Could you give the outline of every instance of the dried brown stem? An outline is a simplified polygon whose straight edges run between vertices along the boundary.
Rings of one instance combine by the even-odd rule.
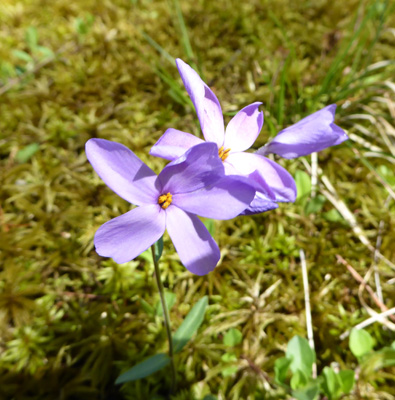
[[[345,265],[355,280],[362,285],[363,288],[366,289],[369,294],[374,301],[381,310],[383,312],[387,311],[388,309],[385,304],[383,304],[377,296],[374,291],[370,286],[358,272],[341,256],[337,253],[336,257],[338,261],[339,262],[344,265]],[[391,315],[390,314],[389,318],[394,321],[395,321],[395,316]]]

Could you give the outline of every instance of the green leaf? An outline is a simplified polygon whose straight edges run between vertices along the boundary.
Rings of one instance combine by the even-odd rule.
[[[18,50],[13,50],[12,53],[14,56],[24,61],[29,62],[33,61],[33,60],[32,56],[24,51]]]
[[[290,385],[292,389],[299,389],[303,388],[307,385],[308,381],[308,378],[305,373],[301,370],[297,370],[292,376],[291,378]]]
[[[322,374],[324,379],[323,385],[323,389],[326,395],[328,396],[329,400],[334,400],[338,398],[339,396],[339,392],[341,388],[342,387],[341,382],[339,377],[332,368],[326,366],[323,370]]]
[[[37,47],[38,43],[38,32],[36,28],[32,26],[28,27],[30,28],[27,28],[25,36],[26,42],[30,50],[35,51]]]
[[[223,341],[224,345],[231,347],[235,346],[241,343],[242,341],[242,334],[238,329],[232,328],[224,335]]]
[[[179,352],[186,344],[192,337],[194,333],[198,330],[203,321],[207,305],[208,305],[208,298],[209,297],[205,296],[197,302],[188,314],[185,319],[180,326],[173,336],[173,340],[174,348],[175,352]]]
[[[171,309],[174,305],[176,301],[176,294],[171,292],[167,292],[167,290],[164,295],[165,297],[167,308],[170,312]],[[156,315],[161,316],[163,315],[163,311],[162,306],[160,301],[158,301],[156,305]]]
[[[170,362],[170,358],[165,353],[160,353],[146,359],[142,362],[136,365],[118,377],[115,384],[120,384],[137,380],[144,378],[158,371],[167,366]]]
[[[181,35],[180,36],[183,45],[184,51],[189,61],[193,60],[195,58],[194,55],[188,33],[187,26],[185,23],[180,5],[179,0],[173,0],[173,5],[176,17],[177,17]],[[194,67],[193,63],[191,67]]]
[[[141,306],[146,313],[152,315],[156,314],[155,313],[155,309],[146,301],[142,298],[140,298],[140,302]]]
[[[155,258],[156,262],[158,262],[162,254],[164,245],[163,242],[163,236],[156,242],[155,242],[154,246],[155,254]]]
[[[219,399],[215,396],[210,394],[208,395],[207,395],[202,399],[205,400],[217,400]]]
[[[292,396],[298,400],[314,400],[318,397],[319,391],[319,385],[317,384],[314,384],[302,389],[292,391]]]
[[[286,379],[287,373],[291,364],[292,360],[285,357],[281,357],[275,361],[274,372],[275,370],[275,381],[280,384],[284,384]]]
[[[382,368],[393,366],[395,366],[395,350],[391,347],[386,347],[374,352],[369,353],[371,354],[367,354],[363,357],[363,361],[360,365],[364,375],[369,376],[373,372]]]
[[[233,375],[237,372],[238,368],[237,366],[229,366],[222,369],[221,373],[223,377],[227,377]]]
[[[42,59],[45,59],[50,58],[54,56],[54,53],[50,48],[42,46],[38,46],[36,50],[36,51],[40,53],[42,57]]]
[[[350,393],[353,388],[355,380],[355,375],[354,371],[350,370],[343,370],[338,373],[341,382],[341,386],[342,394],[346,394]]]
[[[237,358],[235,354],[233,353],[226,353],[221,356],[221,360],[225,362],[233,362],[237,361]]]
[[[312,373],[312,366],[315,360],[315,352],[311,349],[307,340],[299,336],[294,336],[289,342],[287,348],[286,357],[292,360],[290,366],[292,372],[296,373],[297,369],[301,371],[308,377],[310,377]]]
[[[306,215],[317,213],[321,211],[326,201],[326,198],[322,195],[318,195],[307,202],[307,203],[304,210]]]
[[[15,157],[15,160],[19,163],[24,163],[30,160],[31,157],[38,151],[40,147],[38,143],[33,143],[18,151]]]
[[[85,18],[77,17],[74,21],[74,28],[79,35],[82,36],[86,35],[90,30],[93,24],[95,18],[92,14],[88,14]]]
[[[366,331],[362,329],[352,329],[349,340],[349,345],[350,349],[354,356],[358,358],[372,351],[374,344],[374,340],[370,334]]]
[[[299,201],[305,198],[310,194],[311,190],[311,179],[309,175],[304,171],[298,169],[295,173],[295,181],[297,189],[297,201]]]
[[[339,222],[343,220],[343,218],[339,212],[335,209],[333,209],[329,211],[324,213],[323,215],[326,220],[330,222]]]

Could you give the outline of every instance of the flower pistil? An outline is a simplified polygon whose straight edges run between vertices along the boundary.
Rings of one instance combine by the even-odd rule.
[[[167,194],[162,194],[164,195],[159,196],[158,200],[158,204],[164,209],[167,209],[172,202],[172,195],[169,191]]]
[[[224,151],[224,146],[221,146],[219,149],[218,154],[222,161],[225,161],[228,156],[230,151],[232,150],[229,148],[225,150]]]

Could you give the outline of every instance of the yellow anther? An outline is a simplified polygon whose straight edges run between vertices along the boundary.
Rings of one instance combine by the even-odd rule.
[[[163,209],[167,209],[172,202],[172,196],[169,191],[169,193],[161,195],[158,199],[158,203]]]
[[[230,148],[229,148],[225,150],[224,151],[224,146],[221,146],[219,149],[218,154],[222,161],[225,161],[229,154],[231,150]]]

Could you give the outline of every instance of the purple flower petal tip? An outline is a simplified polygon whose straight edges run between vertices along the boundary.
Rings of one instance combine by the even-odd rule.
[[[87,157],[96,172],[104,182],[109,187],[117,194],[129,202],[136,205],[144,204],[151,201],[156,192],[155,187],[156,174],[147,166],[129,149],[121,144],[103,139],[91,139],[87,141],[85,148]]]
[[[170,236],[183,265],[191,272],[197,275],[205,275],[212,271],[216,266],[220,258],[220,251],[217,245],[204,225],[195,215],[186,212],[176,207],[175,207],[167,214],[167,229]],[[181,225],[183,229],[179,229]]]
[[[150,150],[150,154],[159,157],[172,161],[180,157],[188,150],[192,147],[198,144],[203,143],[203,140],[191,134],[184,132],[172,128],[166,129],[166,131]]]
[[[104,257],[111,257],[118,263],[124,263],[132,260],[147,249],[163,235],[165,230],[166,218],[165,212],[156,204],[152,204],[136,208],[107,222],[100,227],[96,233],[94,238],[94,242],[97,253]]]
[[[311,154],[311,153],[320,151],[331,146],[337,145],[348,139],[347,134],[338,126],[334,122],[336,108],[336,104],[332,104],[310,115],[293,125],[279,132],[273,140],[263,147],[258,150],[257,153],[263,155],[271,153],[277,154],[284,158],[290,159]]]
[[[252,215],[261,213],[269,211],[278,208],[278,204],[273,201],[258,194],[253,200],[247,209],[246,209],[239,215]]]
[[[203,134],[207,141],[215,142],[219,146],[223,145],[224,137],[224,123],[221,106],[217,98],[210,88],[205,84],[196,71],[183,61],[180,59],[176,59],[176,64],[185,87],[195,107]]]
[[[259,112],[259,106],[263,103],[257,102],[245,107],[234,116],[226,127],[226,131],[224,145],[225,148],[229,148],[233,151],[241,152],[246,150],[252,146],[260,132],[264,121],[263,112]]]

